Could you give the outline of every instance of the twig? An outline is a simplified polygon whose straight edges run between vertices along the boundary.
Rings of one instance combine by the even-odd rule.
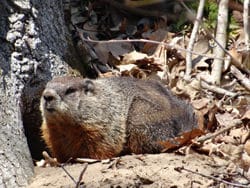
[[[213,54],[220,57],[224,57],[225,55],[226,50],[225,50],[227,43],[227,34],[226,34],[228,23],[228,4],[229,0],[220,0],[219,3],[218,8],[217,25],[216,30],[216,34],[215,38],[219,45],[215,46],[214,51],[213,49]],[[221,81],[222,71],[224,63],[222,60],[215,59],[213,63],[211,75],[213,79],[213,83],[217,84],[215,85],[220,85]]]
[[[61,164],[60,166],[69,177],[77,186],[77,183],[75,179],[74,180],[74,176],[73,178],[70,173],[64,168],[64,164]],[[66,163],[65,162],[65,164],[66,164]]]
[[[118,163],[122,160],[121,159],[119,156],[117,159],[116,157],[114,161],[112,161],[112,162],[108,167],[108,168],[117,169],[117,167]]]
[[[82,41],[87,42],[103,44],[114,43],[119,43],[130,42],[128,43],[135,42],[149,43],[153,44],[160,45],[170,48],[173,48],[178,50],[187,52],[191,53],[195,55],[199,55],[205,57],[213,59],[218,59],[225,60],[225,58],[218,58],[211,55],[204,54],[198,53],[197,52],[188,50],[179,46],[173,45],[168,44],[164,42],[160,42],[152,40],[142,39],[132,39],[118,40],[120,39],[113,40],[115,39],[109,40],[104,40],[100,41],[91,39],[89,37],[87,38],[84,37],[82,31],[79,31],[81,30],[77,28],[78,33]]]
[[[194,141],[197,142],[201,144],[205,142],[207,140],[214,138],[219,135],[225,132],[226,132],[231,129],[242,123],[242,121],[238,119],[237,119],[233,121],[232,124],[214,133],[199,137],[197,140]]]
[[[219,178],[217,178],[213,176],[207,175],[191,170],[184,167],[179,167],[175,169],[178,171],[179,171],[183,170],[194,174],[199,175],[206,178],[214,180],[218,182],[224,183],[224,184],[232,186],[240,187],[245,188],[249,188],[249,185],[244,185],[242,184],[229,182]]]
[[[79,188],[84,174],[88,166],[88,163],[85,163],[82,171],[79,176],[78,181],[76,185],[76,188]]]
[[[90,164],[98,162],[102,161],[101,160],[88,158],[76,158],[75,161],[81,163],[86,163]]]
[[[231,72],[239,81],[249,92],[250,90],[250,79],[249,79],[238,70],[235,66],[231,65],[230,70]]]
[[[205,82],[206,81],[201,81],[200,83],[202,88],[204,88],[216,93],[225,95],[233,97],[237,96],[237,93],[232,92],[219,87],[214,85],[210,85]]]
[[[200,0],[199,7],[198,6],[197,16],[194,22],[194,24],[190,38],[187,49],[190,51],[192,51],[194,46],[196,37],[198,32],[199,26],[200,25],[203,14],[203,10],[205,5],[205,0]],[[185,75],[188,79],[189,78],[192,70],[192,53],[187,52],[189,53],[186,54],[186,70]],[[185,5],[183,2],[182,3]]]

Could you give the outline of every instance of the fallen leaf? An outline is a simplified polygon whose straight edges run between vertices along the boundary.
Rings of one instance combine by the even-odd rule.
[[[167,30],[163,29],[159,29],[154,32],[151,32],[150,35],[144,36],[143,37],[143,38],[147,38],[147,39],[160,42],[163,41],[167,40],[167,32],[168,34]],[[162,45],[158,45],[151,43],[145,43],[145,44],[142,50],[141,50],[143,53],[150,54],[150,55],[154,53],[158,53],[156,52],[160,49],[157,49],[163,46]]]
[[[234,119],[234,117],[232,116],[233,115],[227,112],[226,112],[222,114],[219,113],[215,114],[216,119],[219,124],[225,126],[230,125],[231,123]]]
[[[198,110],[203,109],[201,108],[207,107],[207,105],[210,101],[210,99],[204,98],[200,98],[202,99],[193,100],[192,103],[193,107]]]
[[[161,145],[164,146],[164,150],[161,152],[165,152],[171,149],[179,148],[180,147],[185,145],[192,142],[191,141],[191,140],[196,137],[200,136],[204,134],[204,131],[198,128],[196,128],[190,131],[181,133],[181,135],[170,140],[164,142],[160,142]]]
[[[244,120],[250,120],[250,109],[248,109],[244,114],[241,119]]]
[[[137,60],[140,60],[148,57],[148,55],[144,53],[136,52],[138,51],[133,51],[125,54],[124,55],[121,62],[122,65],[131,64],[135,64]]]
[[[244,148],[248,155],[250,156],[250,139],[248,139],[244,145]]]

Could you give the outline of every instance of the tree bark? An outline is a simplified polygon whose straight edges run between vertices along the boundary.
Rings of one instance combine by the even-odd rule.
[[[68,49],[66,37],[62,2],[46,0],[42,1],[36,0],[1,0],[0,7],[0,44],[0,138],[0,187],[15,187],[26,186],[30,178],[33,174],[33,164],[25,135],[26,134],[28,138],[30,148],[34,148],[36,144],[32,145],[35,141],[31,136],[33,130],[39,131],[41,119],[39,108],[40,95],[47,81],[51,79],[53,76],[66,73],[68,68],[63,58]]]

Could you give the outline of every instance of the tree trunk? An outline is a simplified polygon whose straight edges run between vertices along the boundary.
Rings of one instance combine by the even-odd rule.
[[[39,138],[31,136],[34,131],[39,132],[41,120],[39,109],[39,105],[40,95],[47,81],[51,79],[54,75],[65,74],[68,68],[63,59],[68,49],[66,37],[62,2],[46,0],[42,1],[36,0],[1,0],[0,7],[0,44],[0,138],[0,187],[15,187],[26,186],[30,178],[33,174],[33,164],[25,135],[26,134],[28,139],[30,148],[36,148],[36,142]]]

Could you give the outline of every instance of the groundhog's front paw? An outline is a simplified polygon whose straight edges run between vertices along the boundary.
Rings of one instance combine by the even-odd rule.
[[[51,166],[51,167],[60,166],[60,162],[59,164],[56,158],[52,158],[46,151],[43,151],[42,154],[44,158],[44,159],[41,160],[36,162],[36,165],[40,167],[44,167]]]

